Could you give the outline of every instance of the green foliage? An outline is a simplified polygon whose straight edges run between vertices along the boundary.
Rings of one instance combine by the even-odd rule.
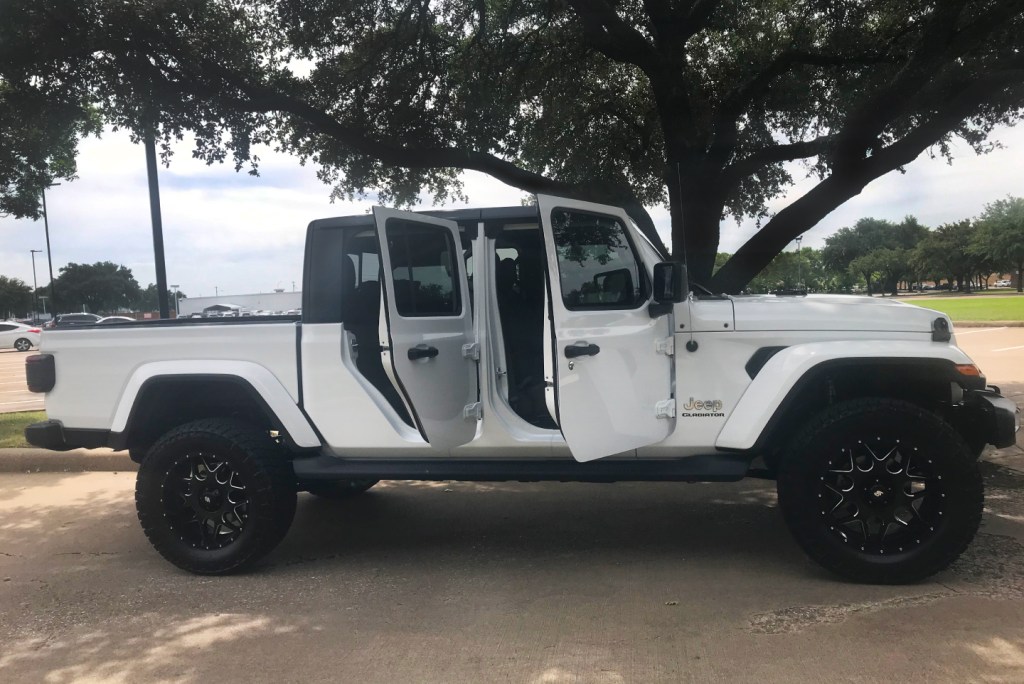
[[[32,289],[20,279],[0,275],[0,320],[6,318],[23,317],[31,311],[32,303]]]
[[[134,304],[135,308],[140,311],[155,311],[159,310],[158,292],[155,284],[150,283],[146,288],[141,290],[138,300]],[[175,309],[174,291],[167,291],[167,299],[171,312]],[[177,296],[181,299],[187,298],[187,294],[179,290]]]
[[[0,161],[6,194],[26,213],[51,160],[69,159],[68,140],[88,129],[93,106],[109,124],[130,129],[137,137],[153,130],[164,145],[190,131],[195,136],[197,157],[257,171],[254,143],[269,143],[315,164],[336,197],[375,192],[382,202],[409,204],[425,189],[439,202],[461,194],[458,169],[478,169],[527,192],[570,194],[625,206],[654,240],[653,225],[641,204],[670,204],[676,246],[686,225],[691,263],[698,281],[712,276],[722,215],[767,217],[767,204],[793,183],[786,161],[803,160],[821,184],[777,214],[715,275],[717,289],[735,291],[793,240],[874,179],[908,163],[931,146],[947,156],[955,136],[982,152],[993,126],[1018,120],[1024,100],[1019,54],[1024,42],[1023,8],[1018,0],[840,3],[708,1],[692,2],[424,2],[420,0],[188,0],[7,0],[0,4],[0,86],[17,95],[2,118],[24,126],[16,114],[18,102],[51,103],[57,113],[28,108],[48,144]]]
[[[100,126],[98,116],[85,105],[54,93],[45,95],[38,90],[23,83],[12,83],[0,76],[0,155],[0,215],[34,218],[41,218],[41,192],[57,179],[71,180],[76,177],[76,158],[78,137],[88,133],[98,133]]]
[[[805,247],[796,252],[784,252],[775,257],[765,269],[752,279],[747,289],[750,293],[761,294],[784,290],[793,291],[806,289],[813,292],[830,291],[833,285],[832,279],[823,264],[820,251]]]
[[[866,218],[859,219],[854,226],[843,228],[827,238],[821,255],[826,267],[835,272],[846,272],[855,278],[863,278],[870,294],[873,279],[877,276],[882,278],[885,289],[894,293],[899,280],[911,274],[914,268],[911,250],[929,232],[915,217],[908,215],[898,224],[885,220]]]
[[[1022,275],[1024,275],[1024,198],[1008,197],[987,205],[977,222],[978,228],[973,247],[974,253],[989,257],[997,269],[1013,270],[1017,272],[1017,291],[1022,292]]]
[[[78,264],[73,262],[60,269],[60,275],[55,279],[54,288],[59,293],[62,312],[83,311],[102,314],[133,308],[139,300],[141,292],[140,287],[129,268],[106,261],[90,264]]]
[[[974,224],[971,220],[966,219],[956,222],[945,224],[930,232],[923,238],[914,250],[913,261],[920,273],[933,279],[948,279],[957,281],[961,291],[970,291],[970,278],[977,274],[985,259],[977,255],[972,249],[976,231]]]

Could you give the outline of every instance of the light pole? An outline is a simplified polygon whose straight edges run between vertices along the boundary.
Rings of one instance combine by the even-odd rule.
[[[45,195],[45,186],[42,190],[42,199],[44,226],[46,240],[48,261],[48,267],[50,282],[50,293],[51,305],[57,307],[57,299],[55,296],[55,290],[52,265],[52,257],[48,227],[48,218]],[[61,183],[51,183],[47,187],[52,187],[61,185]]]
[[[169,286],[173,289],[175,309],[175,318],[178,318],[180,314],[179,309],[178,290],[179,286],[173,284]]]
[[[35,263],[35,253],[40,253],[43,251],[41,250],[30,249],[31,254],[33,275],[33,322],[38,325],[38,309],[37,290],[38,290]]]
[[[47,297],[45,296],[39,296],[39,300],[42,302],[44,317],[47,313],[46,308],[46,301]]]
[[[802,235],[795,238],[797,250],[797,254],[798,274],[798,281],[797,286],[799,290],[802,279],[802,260],[800,254],[800,248],[802,240]]]

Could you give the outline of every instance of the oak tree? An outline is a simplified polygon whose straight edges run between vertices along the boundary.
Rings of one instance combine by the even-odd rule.
[[[313,163],[338,196],[377,191],[384,202],[409,203],[425,188],[438,202],[460,194],[459,170],[477,169],[526,192],[560,193],[624,205],[646,233],[657,239],[644,205],[669,206],[674,250],[687,249],[694,277],[718,291],[737,291],[791,241],[876,179],[928,152],[950,156],[954,137],[984,152],[994,126],[1017,121],[1024,101],[1024,0],[865,0],[474,0],[8,0],[0,5],[0,86],[85,112],[98,111],[106,123],[168,142],[188,132],[195,134],[197,156],[255,170],[254,143],[269,143]],[[712,276],[723,217],[757,217],[764,225]],[[793,183],[794,161],[818,180],[811,189],[772,216],[766,207]]]

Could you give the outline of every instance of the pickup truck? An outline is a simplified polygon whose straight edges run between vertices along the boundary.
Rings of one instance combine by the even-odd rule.
[[[540,195],[532,206],[413,213],[382,208],[365,215],[315,220],[307,227],[302,316],[159,321],[46,330],[40,354],[26,359],[29,389],[46,393],[47,420],[26,429],[27,441],[45,448],[108,447],[127,450],[140,465],[136,487],[137,514],[148,540],[169,562],[194,573],[219,574],[241,569],[271,551],[287,532],[301,491],[329,497],[356,496],[382,479],[508,481],[735,481],[751,475],[776,479],[782,517],[808,556],[844,577],[875,583],[913,582],[947,567],[968,546],[980,523],[984,492],[976,458],[986,444],[1012,445],[1019,425],[1018,407],[990,386],[970,358],[956,346],[950,321],[944,314],[902,303],[852,296],[723,296],[689,286],[683,264],[667,261],[618,207]]]

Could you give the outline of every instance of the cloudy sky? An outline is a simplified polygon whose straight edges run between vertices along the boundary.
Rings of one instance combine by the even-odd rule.
[[[367,212],[373,200],[330,203],[328,187],[317,181],[314,168],[302,166],[293,158],[260,149],[261,177],[234,172],[230,165],[208,166],[192,159],[188,141],[180,144],[169,168],[159,167],[168,281],[190,296],[268,292],[276,288],[301,288],[304,228],[312,219]],[[54,274],[68,262],[89,263],[108,260],[130,267],[143,287],[155,280],[143,146],[133,145],[125,134],[107,131],[101,139],[89,138],[81,144],[78,180],[51,189],[47,195]],[[964,144],[957,145],[954,164],[923,156],[906,168],[906,174],[893,173],[874,182],[858,197],[842,206],[806,235],[804,246],[820,247],[829,234],[865,216],[898,220],[911,213],[930,226],[977,215],[985,204],[1008,194],[1024,195],[1024,128],[998,130],[994,136],[1004,147],[980,158]],[[32,284],[31,249],[45,249],[44,223],[0,217],[0,273]],[[523,193],[478,173],[465,175],[470,207],[520,205]],[[738,226],[732,220],[723,223],[722,251],[735,251],[756,229],[752,221]],[[814,185],[811,180],[801,182],[771,206],[776,211]],[[650,211],[667,243],[669,231],[668,211],[655,207]],[[45,253],[36,255],[38,285],[48,283]]]

